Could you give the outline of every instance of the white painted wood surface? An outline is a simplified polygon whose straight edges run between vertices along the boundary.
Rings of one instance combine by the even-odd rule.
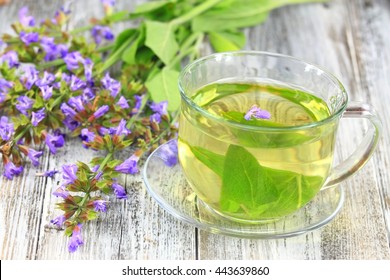
[[[58,168],[63,164],[80,160],[87,160],[93,156],[90,151],[83,149],[78,141],[70,141],[55,157],[46,153],[38,170],[27,165],[24,175],[12,181],[0,178],[0,259],[227,259],[390,259],[389,237],[390,223],[390,120],[388,113],[390,102],[390,0],[335,0],[325,4],[310,4],[286,7],[274,11],[264,24],[247,30],[248,38],[247,49],[269,51],[292,55],[325,67],[337,75],[347,88],[351,100],[362,100],[373,105],[383,118],[383,135],[378,148],[372,159],[359,173],[342,184],[346,192],[346,200],[342,210],[330,224],[319,230],[293,238],[274,240],[249,240],[216,235],[202,231],[178,221],[159,207],[146,191],[140,175],[123,177],[129,196],[129,201],[113,200],[109,212],[82,228],[85,245],[72,255],[67,250],[67,241],[63,232],[50,225],[49,221],[56,216],[55,204],[56,200],[51,194],[53,188],[59,184],[59,179],[54,180],[35,177],[37,171]],[[34,16],[43,18],[54,13],[61,5],[61,1],[29,0],[11,0],[9,4],[0,7],[0,33],[11,32],[9,24],[17,19],[17,13],[20,7],[27,5]],[[343,121],[337,146],[338,156],[344,158],[351,152],[365,130],[365,124],[354,121]],[[101,15],[102,11],[98,0],[74,1],[72,26],[83,25],[89,17]],[[130,10],[140,1],[118,0],[118,7]],[[117,32],[125,25],[118,25]]]

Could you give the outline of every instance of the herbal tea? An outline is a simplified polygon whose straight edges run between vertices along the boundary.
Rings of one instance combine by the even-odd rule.
[[[179,158],[186,176],[193,189],[202,200],[223,215],[240,220],[256,221],[279,218],[295,211],[310,201],[322,187],[329,173],[333,159],[334,137],[335,130],[334,122],[321,126],[310,127],[310,123],[317,122],[327,118],[331,113],[326,103],[321,99],[305,91],[276,85],[252,83],[215,83],[202,88],[191,97],[193,102],[205,110],[203,114],[196,110],[191,110],[185,102],[182,103],[179,138]],[[304,129],[300,127],[306,125]]]

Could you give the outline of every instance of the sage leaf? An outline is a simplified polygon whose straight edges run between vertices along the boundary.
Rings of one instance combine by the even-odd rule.
[[[179,46],[175,38],[175,28],[172,24],[154,21],[145,21],[146,27],[146,38],[145,45],[147,46],[161,59],[164,64],[168,65],[175,56],[179,50]]]
[[[168,111],[172,112],[178,110],[180,105],[180,96],[177,84],[177,80],[179,75],[179,72],[175,70],[169,69],[165,67],[161,71],[156,74],[149,80],[145,84],[151,95],[152,100],[155,102],[168,101]]]
[[[189,146],[192,152],[198,160],[204,164],[222,178],[223,174],[223,169],[225,158],[225,156],[215,153],[201,147],[195,146],[193,147]]]
[[[129,48],[126,49],[122,55],[122,60],[128,64],[131,65],[135,64],[139,61],[137,61],[137,57],[136,55],[138,50],[144,45],[145,39],[145,29],[143,24],[141,28],[140,26],[137,38],[134,41]]]
[[[243,32],[240,32],[236,31],[238,32],[210,32],[209,35],[209,39],[212,46],[216,52],[234,51],[239,50],[244,47],[245,43],[245,34],[244,36]]]

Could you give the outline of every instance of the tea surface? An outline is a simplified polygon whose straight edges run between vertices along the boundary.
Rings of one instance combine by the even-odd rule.
[[[206,114],[190,109],[184,102],[180,121],[179,144],[179,158],[185,174],[194,190],[202,200],[224,215],[238,219],[254,221],[277,218],[291,213],[303,206],[312,199],[322,186],[329,172],[332,161],[335,128],[332,121],[325,125],[306,128],[300,126],[323,120],[330,116],[330,111],[323,100],[307,92],[291,88],[267,84],[217,83],[206,86],[193,95],[192,100],[206,111]],[[254,105],[269,112],[270,119],[245,119],[245,114]]]

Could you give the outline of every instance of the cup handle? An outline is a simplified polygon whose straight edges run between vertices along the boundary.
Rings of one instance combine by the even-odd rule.
[[[334,167],[323,189],[333,186],[339,183],[352,175],[363,167],[371,157],[378,143],[381,134],[382,124],[375,110],[370,105],[358,102],[350,102],[343,115],[343,118],[365,118],[369,120],[371,124],[362,141],[352,154],[345,160]]]

